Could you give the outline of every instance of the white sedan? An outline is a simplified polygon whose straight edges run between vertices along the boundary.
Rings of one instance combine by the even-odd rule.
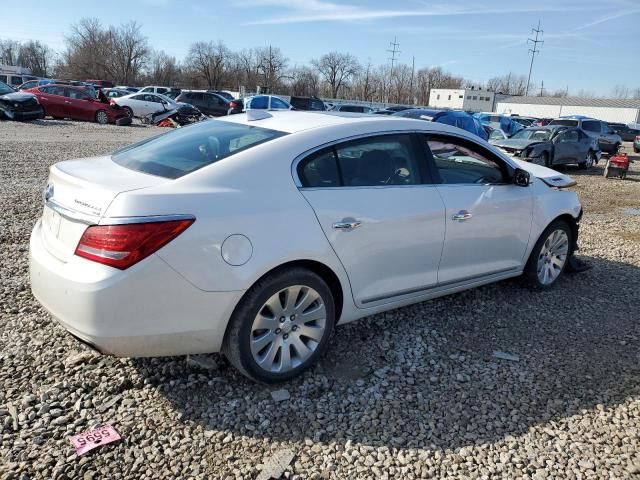
[[[113,101],[123,108],[130,117],[141,117],[166,110],[171,110],[179,107],[178,103],[166,96],[154,93],[134,93],[113,99]]]
[[[576,248],[581,205],[575,193],[561,188],[575,183],[571,178],[546,168],[511,159],[470,133],[446,125],[405,118],[347,114],[253,111],[181,128],[105,156],[60,162],[51,167],[42,218],[35,224],[30,243],[30,276],[33,295],[74,336],[102,352],[123,356],[151,356],[222,352],[244,374],[259,381],[274,382],[291,378],[313,364],[326,349],[334,326],[384,311],[519,275],[540,289],[555,285]]]

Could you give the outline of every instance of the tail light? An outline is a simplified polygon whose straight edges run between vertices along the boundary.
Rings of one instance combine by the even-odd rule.
[[[232,101],[229,102],[229,107],[232,109],[234,109],[238,107],[238,104],[236,102]]]
[[[119,225],[97,225],[88,227],[82,236],[75,251],[75,255],[106,265],[123,270],[128,268],[155,252],[174,239],[189,227],[196,220],[192,219],[127,224]]]

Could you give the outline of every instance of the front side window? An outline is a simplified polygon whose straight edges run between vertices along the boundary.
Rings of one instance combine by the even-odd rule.
[[[506,176],[498,160],[492,158],[490,153],[482,151],[479,147],[457,139],[440,136],[427,136],[427,145],[432,155],[435,166],[443,184],[497,184],[504,183]]]
[[[285,135],[283,132],[228,122],[212,120],[173,130],[166,134],[148,139],[115,152],[112,156],[114,162],[126,168],[149,174],[173,179],[178,178],[241,151]]]
[[[558,137],[558,143],[578,142],[579,140],[579,134],[577,130],[567,130],[569,131],[562,132]]]
[[[65,88],[65,96],[69,98],[82,100],[86,100],[90,97],[83,92],[79,90],[69,88]]]
[[[255,96],[257,97],[253,97],[250,101],[250,108],[253,109],[267,109],[268,107],[268,97],[266,96]]]

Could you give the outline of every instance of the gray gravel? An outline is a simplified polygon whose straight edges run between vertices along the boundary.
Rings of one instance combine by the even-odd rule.
[[[581,231],[581,256],[594,267],[586,273],[565,277],[553,291],[538,293],[525,289],[516,281],[508,281],[382,314],[337,329],[331,348],[322,363],[299,379],[273,388],[248,382],[217,355],[195,358],[121,359],[94,354],[65,333],[33,299],[28,286],[27,251],[30,231],[41,210],[40,192],[46,181],[48,166],[56,161],[105,152],[160,131],[150,127],[120,127],[42,120],[31,124],[0,122],[0,278],[0,479],[194,478],[264,478],[280,474],[289,479],[366,478],[514,478],[543,479],[640,478],[640,270],[640,217],[622,213],[625,207],[640,207],[639,176],[623,181],[602,179],[600,165],[587,174],[571,169],[587,207]],[[121,433],[123,440],[77,458],[67,437],[107,421]]]

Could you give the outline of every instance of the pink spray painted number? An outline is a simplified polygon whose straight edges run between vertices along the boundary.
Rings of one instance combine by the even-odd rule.
[[[110,443],[121,439],[121,437],[115,429],[111,425],[105,424],[106,425],[101,425],[89,431],[81,433],[70,438],[71,442],[76,450],[77,455],[81,455],[102,445]]]

